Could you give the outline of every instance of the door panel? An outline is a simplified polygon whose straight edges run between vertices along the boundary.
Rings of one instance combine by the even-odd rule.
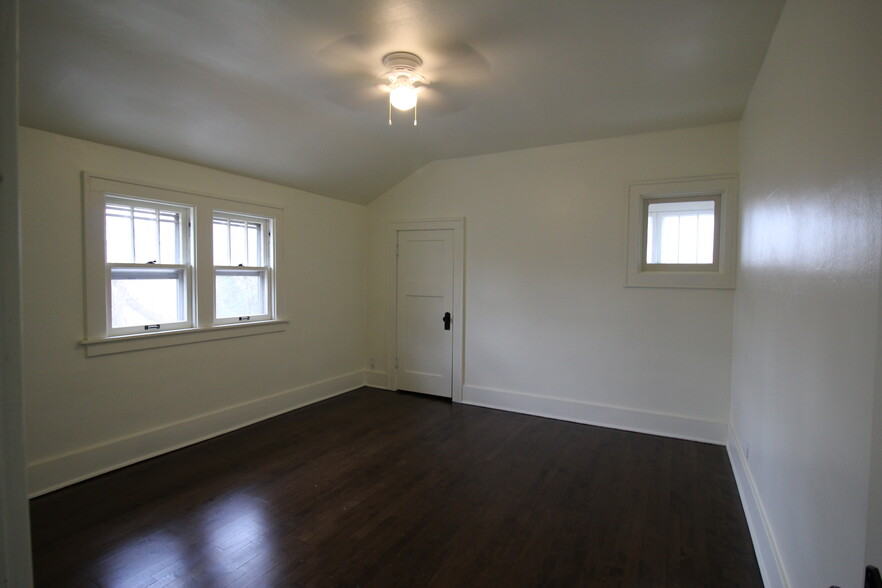
[[[448,397],[452,396],[452,330],[445,330],[443,318],[446,312],[452,312],[453,292],[453,229],[448,229],[399,231],[397,239],[398,254],[397,263],[397,361],[396,382],[399,389]]]

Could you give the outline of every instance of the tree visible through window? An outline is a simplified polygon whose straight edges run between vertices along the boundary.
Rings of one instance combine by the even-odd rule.
[[[285,329],[283,297],[277,290],[281,281],[277,277],[279,258],[275,244],[284,232],[284,208],[104,177],[83,172],[84,260],[86,335],[82,342],[90,356],[238,336],[243,332],[262,333]],[[244,329],[231,328],[235,323]]]
[[[168,205],[113,196],[108,196],[105,205],[105,252],[110,281],[110,300],[109,333],[126,334],[173,327],[178,328],[191,326],[189,274],[189,210],[185,207]]]

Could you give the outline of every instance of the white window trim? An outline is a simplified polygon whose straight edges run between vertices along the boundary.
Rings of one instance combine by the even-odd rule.
[[[628,241],[626,287],[731,289],[735,288],[735,270],[737,250],[737,214],[738,180],[736,175],[721,175],[632,183],[629,187]],[[714,264],[646,264],[646,220],[647,202],[654,200],[664,201],[681,197],[719,199],[718,238]]]
[[[85,336],[79,343],[85,348],[87,356],[101,355],[282,331],[287,328],[288,321],[284,318],[284,283],[277,269],[283,261],[284,211],[277,206],[248,202],[106,175],[82,172],[83,201]],[[193,259],[191,259],[194,301],[191,327],[166,331],[110,336],[108,332],[107,302],[109,298],[109,282],[106,278],[104,217],[105,213],[105,196],[112,194],[192,208]],[[275,295],[271,297],[272,306],[267,320],[228,324],[216,324],[214,320],[214,271],[212,241],[212,221],[214,211],[223,211],[245,216],[270,219],[273,229],[273,262]]]

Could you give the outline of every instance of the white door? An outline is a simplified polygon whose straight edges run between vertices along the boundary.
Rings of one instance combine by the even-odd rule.
[[[448,397],[452,397],[453,351],[452,322],[454,279],[454,229],[432,229],[428,230],[402,230],[397,232],[397,358],[396,379],[397,389]]]

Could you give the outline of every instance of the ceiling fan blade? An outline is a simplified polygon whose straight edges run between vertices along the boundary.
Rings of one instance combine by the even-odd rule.
[[[420,71],[430,82],[422,88],[419,105],[428,114],[446,114],[466,109],[471,94],[489,81],[491,68],[486,58],[470,45],[457,41],[424,42],[417,47],[391,45],[388,39],[381,38],[378,34],[354,33],[339,38],[317,51],[312,77],[317,87],[316,92],[324,99],[353,110],[364,110],[381,105],[388,99],[383,89],[383,56],[394,50],[413,50],[424,62]]]
[[[336,40],[318,50],[316,54],[317,61],[316,65],[322,69],[342,73],[359,72],[376,76],[382,75],[382,41],[378,36],[364,33],[348,34]]]
[[[467,106],[468,102],[468,92],[461,89],[448,86],[442,83],[426,86],[420,94],[419,105],[420,111],[428,116],[449,114],[464,110]]]
[[[491,74],[491,66],[485,57],[473,47],[463,42],[450,42],[436,43],[430,46],[424,61],[423,73],[433,82],[468,84],[486,82]]]
[[[373,105],[381,105],[388,100],[388,93],[384,91],[380,80],[373,76],[360,73],[350,73],[343,75],[326,75],[314,77],[315,95],[327,101],[349,109],[362,111]]]

